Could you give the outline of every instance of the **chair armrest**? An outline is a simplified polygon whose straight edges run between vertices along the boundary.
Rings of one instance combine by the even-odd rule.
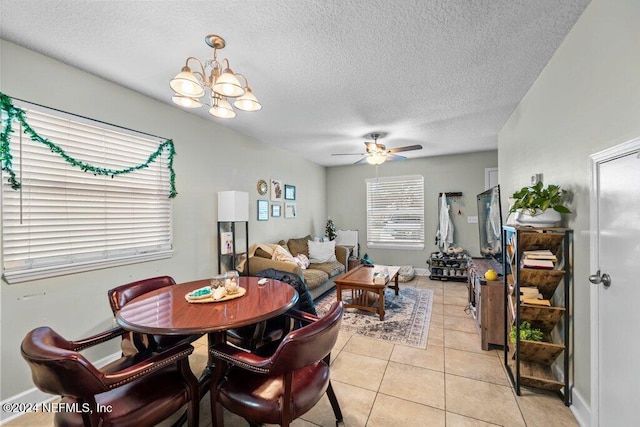
[[[166,367],[188,357],[194,350],[193,346],[185,343],[168,349],[162,352],[153,354],[152,357],[143,360],[123,370],[103,375],[103,382],[110,390]]]
[[[304,322],[309,324],[319,320],[319,317],[312,314],[295,309],[291,309],[285,313],[285,315]]]
[[[120,327],[116,327],[111,329],[89,337],[76,341],[70,341],[73,351],[80,351],[87,348],[110,340],[121,336],[129,332]]]
[[[349,254],[350,250],[347,247],[336,245],[335,249],[335,253],[337,261],[344,265],[346,270],[348,266],[348,262]]]
[[[270,372],[271,364],[271,357],[263,357],[224,343],[217,343],[209,349],[212,357],[253,372],[265,374]]]

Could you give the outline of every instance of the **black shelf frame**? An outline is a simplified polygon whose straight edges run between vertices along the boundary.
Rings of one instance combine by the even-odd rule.
[[[248,221],[220,221],[217,223],[218,241],[218,274],[223,274],[222,267],[224,262],[226,269],[225,271],[238,269],[238,255],[242,254],[242,252],[238,253],[237,241],[237,226],[242,227],[244,224],[245,238],[245,252],[244,252],[246,259],[243,272],[239,274],[247,276],[249,275],[249,232]],[[222,232],[228,232],[228,229],[232,234],[232,254],[222,254]]]
[[[573,230],[567,228],[543,227],[524,227],[504,225],[502,231],[502,245],[504,273],[503,278],[504,306],[504,343],[505,341],[503,363],[517,395],[521,396],[520,365],[520,326],[521,322],[520,315],[520,270],[519,266],[522,256],[522,252],[520,248],[520,237],[522,233],[538,232],[565,233],[562,242],[562,261],[565,272],[563,280],[564,299],[563,330],[563,343],[564,347],[563,354],[563,391],[557,391],[566,406],[570,406],[572,402],[572,389],[570,379],[570,339],[571,285],[573,274],[572,258],[573,242]],[[508,312],[509,308],[509,290],[508,277],[509,273],[513,273],[514,283],[514,290],[513,294],[516,306],[515,313],[516,339],[514,356],[515,360],[515,374],[508,363],[510,342],[509,333],[510,328]],[[511,265],[507,250],[508,240],[512,236],[515,240],[515,249],[513,254],[515,271],[511,272]]]

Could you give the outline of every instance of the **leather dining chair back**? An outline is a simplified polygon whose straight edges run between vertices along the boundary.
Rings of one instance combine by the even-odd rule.
[[[79,351],[121,336],[125,331],[119,327],[79,341],[68,341],[48,327],[40,327],[29,332],[22,342],[21,353],[31,369],[33,381],[37,388],[45,392],[62,396],[60,404],[69,409],[55,412],[54,423],[58,426],[153,426],[175,413],[187,404],[189,426],[197,426],[199,419],[199,383],[189,368],[188,357],[193,351],[193,347],[185,343],[160,353],[146,352],[120,358],[99,369],[84,357]]]
[[[342,302],[335,302],[325,316],[321,318],[295,310],[288,311],[289,315],[308,324],[287,334],[274,351],[269,355],[251,353],[223,342],[214,345],[210,350],[214,363],[215,369],[210,391],[213,426],[223,426],[222,407],[246,419],[250,425],[267,424],[278,424],[285,426],[311,409],[326,392],[338,422],[342,422],[342,414],[330,381],[329,364],[330,353],[337,339],[343,312]]]
[[[171,276],[159,276],[145,279],[125,284],[109,290],[108,293],[109,302],[113,313],[114,314],[130,301],[141,295],[161,288],[173,286],[177,283]],[[149,335],[131,332],[127,335],[123,336],[122,349],[124,354],[131,354],[149,348],[156,351],[175,345],[182,342],[193,342],[203,335]]]

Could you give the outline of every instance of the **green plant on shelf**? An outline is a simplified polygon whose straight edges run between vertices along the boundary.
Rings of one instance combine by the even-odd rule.
[[[563,199],[567,191],[556,185],[548,185],[546,188],[541,181],[532,186],[522,188],[518,191],[514,192],[512,196],[514,202],[510,210],[512,213],[520,210],[529,212],[533,216],[536,212],[536,208],[544,212],[550,208],[560,213],[572,213],[563,203]]]
[[[542,341],[543,337],[543,333],[540,329],[532,328],[530,323],[526,321],[523,321],[520,326],[519,336],[520,334],[520,340]],[[511,342],[515,344],[516,340],[516,325],[511,326],[510,334],[509,334]]]

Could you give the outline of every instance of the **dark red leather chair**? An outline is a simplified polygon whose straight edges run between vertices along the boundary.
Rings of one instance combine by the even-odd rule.
[[[193,351],[193,347],[186,343],[171,348],[160,353],[140,352],[132,356],[125,356],[99,369],[87,360],[79,351],[120,336],[126,332],[118,328],[78,341],[67,341],[49,327],[40,327],[28,333],[21,345],[22,355],[31,369],[33,382],[41,391],[62,396],[61,405],[69,410],[56,412],[54,420],[56,426],[153,426],[175,413],[188,403],[187,418],[190,426],[197,426],[199,421],[199,383],[189,368],[188,357]]]
[[[343,312],[342,302],[336,302],[325,316],[321,318],[295,310],[290,310],[289,315],[308,324],[287,334],[270,355],[260,355],[241,350],[226,343],[215,344],[210,350],[215,362],[214,374],[210,389],[213,426],[223,426],[222,407],[246,419],[251,426],[266,423],[287,426],[294,420],[313,408],[326,392],[336,417],[336,424],[342,423],[342,416],[338,402],[330,382],[329,361],[330,353],[337,339]]]
[[[141,280],[119,286],[108,291],[109,302],[114,315],[128,302],[141,295],[160,288],[176,285],[175,280],[169,276],[160,276]],[[197,335],[148,335],[131,332],[123,337],[122,348],[124,354],[131,354],[137,351],[143,351],[148,348],[154,351],[158,351],[183,342],[192,342],[200,338],[203,334]]]

